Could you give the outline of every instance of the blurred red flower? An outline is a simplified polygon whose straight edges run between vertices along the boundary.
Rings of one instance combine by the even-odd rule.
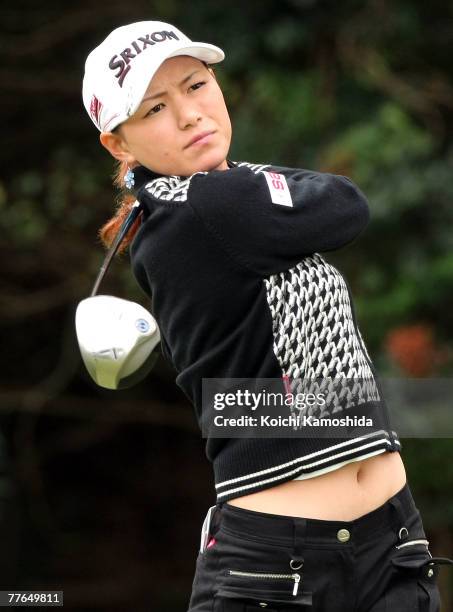
[[[399,327],[389,332],[385,341],[385,347],[391,357],[402,370],[405,374],[415,377],[425,377],[435,374],[438,367],[445,363],[447,356],[446,351],[436,346],[433,329],[430,325],[422,323]]]

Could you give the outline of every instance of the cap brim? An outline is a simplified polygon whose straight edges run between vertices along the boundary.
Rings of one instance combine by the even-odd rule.
[[[166,58],[181,55],[190,55],[194,57],[207,62],[208,63],[217,63],[221,61],[225,58],[224,52],[217,46],[206,43],[193,43],[189,45],[184,45],[170,53]]]

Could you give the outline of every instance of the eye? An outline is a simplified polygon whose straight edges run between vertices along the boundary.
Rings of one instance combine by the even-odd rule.
[[[145,115],[145,117],[147,117],[158,112],[159,112],[159,108],[164,103],[161,103],[151,108]],[[199,86],[202,86],[207,82],[203,81],[202,82],[198,82],[192,85],[191,85],[189,89],[194,88],[199,89],[198,85]]]
[[[195,84],[190,87],[196,87],[198,85],[203,85],[206,83],[203,81],[201,82],[195,83]],[[198,87],[197,88],[198,90]]]
[[[145,117],[146,117],[152,114],[155,114],[155,112],[159,112],[155,110],[162,106],[162,103],[160,103],[152,108],[146,113]]]

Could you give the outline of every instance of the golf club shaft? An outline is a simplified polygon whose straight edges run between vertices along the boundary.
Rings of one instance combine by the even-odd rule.
[[[107,254],[101,267],[93,287],[90,298],[96,295],[102,280],[110,264],[122,241],[128,232],[133,223],[141,211],[141,207],[140,202],[136,201],[128,215],[119,230]]]

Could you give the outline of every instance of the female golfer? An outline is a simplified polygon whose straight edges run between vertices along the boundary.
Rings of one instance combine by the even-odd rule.
[[[224,52],[214,45],[192,41],[169,23],[151,21],[129,24],[115,30],[87,57],[83,87],[84,106],[100,132],[101,143],[120,164],[116,181],[132,191],[100,233],[108,246],[136,199],[142,206],[141,215],[127,237],[133,273],[145,293],[152,299],[152,310],[161,331],[161,350],[177,372],[176,382],[194,405],[199,424],[207,438],[206,453],[214,468],[216,501],[205,517],[189,608],[189,612],[313,610],[319,612],[434,612],[440,609],[437,579],[440,563],[453,563],[449,558],[432,557],[420,515],[407,482],[397,433],[392,430],[378,380],[355,318],[349,286],[343,276],[319,254],[348,245],[364,230],[370,217],[365,196],[347,177],[266,163],[229,160],[232,128],[226,104],[211,65],[224,60]],[[285,404],[270,409],[261,380],[268,381],[274,397],[285,397]],[[316,393],[299,393],[304,380],[316,381]],[[336,392],[327,382],[335,379],[344,382]],[[280,435],[269,435],[269,423],[274,426]],[[180,477],[187,478],[187,466],[181,465]],[[349,415],[346,425],[334,418]],[[246,425],[247,435],[241,435],[240,421]],[[257,396],[264,420],[258,419]],[[235,388],[237,379],[249,383]],[[322,418],[331,425],[319,427]]]

